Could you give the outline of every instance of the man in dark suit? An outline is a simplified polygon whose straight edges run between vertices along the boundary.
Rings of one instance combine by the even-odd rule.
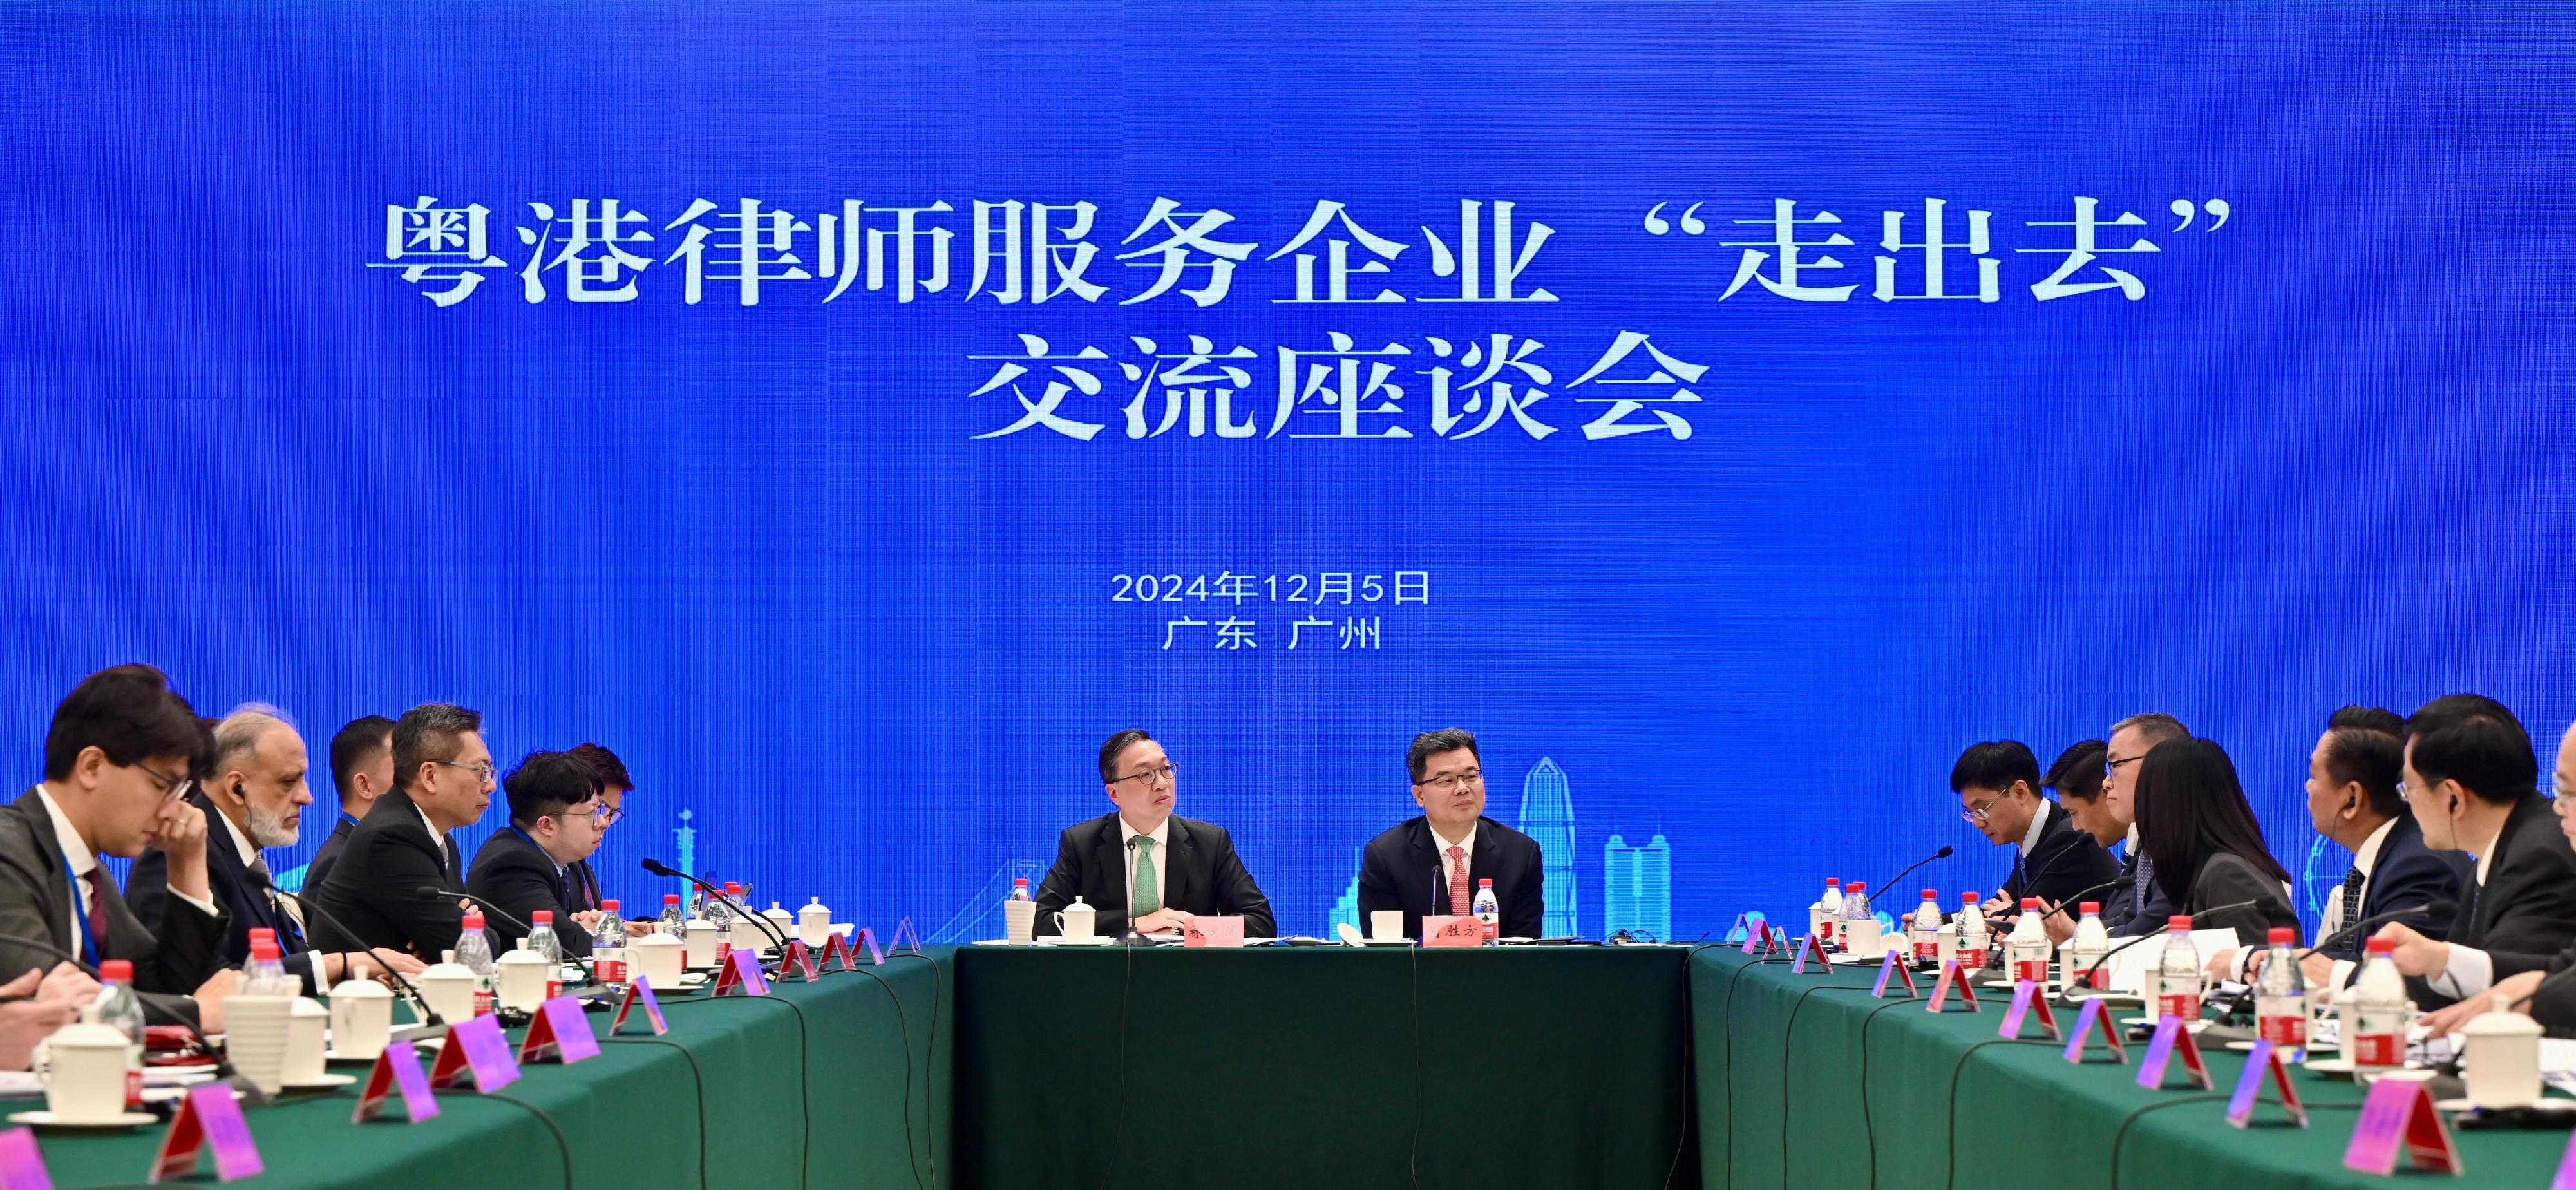
[[[462,930],[462,872],[458,850],[449,832],[479,820],[497,784],[478,712],[448,704],[424,704],[404,713],[392,732],[396,786],[380,797],[352,834],[327,883],[313,894],[324,912],[310,925],[313,938],[322,949],[345,950],[375,947],[406,950],[428,963],[453,947]]]
[[[297,907],[262,884],[270,877],[263,850],[295,844],[303,807],[314,801],[306,781],[307,754],[298,731],[273,707],[250,703],[228,714],[214,729],[212,775],[198,783],[189,800],[207,816],[210,825],[205,867],[214,899],[231,922],[223,955],[228,965],[239,965],[249,958],[251,930],[264,927],[275,932],[287,972],[298,979],[308,994],[320,995],[346,975],[347,954],[311,950]],[[148,851],[134,866],[127,881],[127,900],[145,926],[158,934],[174,908],[166,856]],[[409,974],[424,965],[396,951],[377,956],[372,967],[397,966]]]
[[[47,970],[46,982],[86,980],[56,952],[74,954],[91,966],[108,959],[130,960],[147,1017],[157,1023],[183,1023],[221,1030],[221,999],[233,992],[239,974],[222,963],[228,919],[212,899],[207,876],[205,815],[184,796],[211,751],[204,726],[156,668],[128,663],[91,675],[57,706],[46,740],[44,780],[0,812],[0,933],[46,941],[49,949],[0,940],[0,980]],[[135,858],[149,847],[165,852],[174,904],[156,935],[136,917],[100,861],[101,855]]]
[[[2468,996],[2455,1004],[2427,1015],[2424,1022],[2436,1037],[2456,1032],[2471,1018],[2500,1004],[2526,1012],[2544,1026],[2549,1036],[2561,1038],[2576,1037],[2576,977],[2564,974],[2576,965],[2576,943],[2569,944],[2543,967],[2498,979],[2486,993]],[[2551,801],[2562,835],[2576,845],[2576,726],[2571,726],[2562,738],[2555,762],[2554,783],[2556,795]]]
[[[588,956],[592,949],[591,932],[601,917],[599,911],[574,906],[567,866],[596,847],[600,781],[594,768],[568,752],[536,752],[523,759],[504,782],[511,822],[486,840],[472,863],[465,890],[474,900],[503,911],[489,923],[503,950],[513,949],[526,932],[509,919],[533,923],[537,911],[550,912],[564,955]]]
[[[1246,937],[1271,937],[1277,927],[1268,901],[1242,863],[1223,827],[1174,815],[1176,771],[1162,746],[1143,730],[1127,729],[1112,735],[1099,752],[1098,770],[1115,812],[1066,828],[1060,836],[1059,854],[1036,895],[1038,934],[1058,933],[1052,916],[1078,897],[1097,911],[1094,932],[1110,937],[1178,931],[1197,915],[1241,915]]]
[[[2380,928],[2376,936],[2396,941],[2395,959],[2419,1005],[2441,1005],[2477,996],[2508,976],[2546,968],[2554,955],[2576,940],[2576,853],[2560,830],[2549,799],[2536,791],[2537,768],[2528,734],[2507,708],[2481,695],[2452,695],[2428,703],[2407,721],[2404,779],[2408,803],[2428,846],[2474,856],[2476,868],[2444,941],[2397,922]]]
[[[372,714],[349,722],[333,738],[330,752],[334,783],[341,809],[332,830],[307,865],[301,887],[306,890],[317,890],[325,883],[350,834],[382,794],[391,787],[393,771],[391,737],[394,721]]]
[[[1961,816],[1996,846],[2014,846],[2013,867],[1998,898],[1982,908],[2000,920],[2015,915],[2023,897],[2039,897],[2047,910],[2088,891],[2098,894],[2118,879],[2119,866],[2090,835],[2076,828],[2068,811],[2038,793],[2041,775],[2034,753],[2019,741],[2004,740],[1970,745],[1955,762],[1950,781],[1961,807]],[[1881,895],[1896,896],[1896,890],[1885,890]]]
[[[601,780],[598,841],[604,841],[606,831],[624,817],[623,800],[634,788],[633,778],[619,757],[603,745],[587,742],[570,749],[572,755],[590,765]],[[581,911],[601,910],[604,898],[593,860],[587,854],[567,867],[568,901]],[[651,923],[636,923],[649,932]],[[596,852],[599,842],[594,842],[592,852]]]
[[[2104,806],[2130,829],[2126,855],[2110,898],[2103,903],[2102,920],[2113,937],[2141,936],[2163,926],[2177,910],[2163,891],[2137,838],[2134,798],[2136,767],[2155,746],[2169,740],[2191,738],[2189,731],[2176,717],[2158,712],[2133,715],[2112,725],[2105,756]]]
[[[1409,748],[1407,762],[1413,799],[1425,812],[1379,834],[1363,848],[1357,902],[1363,925],[1374,911],[1402,909],[1406,936],[1420,937],[1423,916],[1468,916],[1479,882],[1491,879],[1498,902],[1500,937],[1538,937],[1544,928],[1544,877],[1541,852],[1535,840],[1483,815],[1486,792],[1475,736],[1455,728],[1421,733]]]

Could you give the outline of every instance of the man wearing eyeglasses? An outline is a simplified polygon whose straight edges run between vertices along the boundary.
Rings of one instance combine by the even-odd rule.
[[[569,750],[571,755],[589,765],[601,780],[599,830],[590,852],[568,865],[566,874],[569,903],[579,912],[600,911],[603,899],[595,867],[589,856],[595,854],[608,829],[624,817],[623,800],[633,789],[633,779],[620,758],[602,744],[585,742]],[[630,933],[637,926],[650,930],[651,922],[630,923]]]
[[[2192,738],[2187,728],[2173,715],[2146,712],[2120,720],[2108,734],[2103,804],[2117,820],[2129,827],[2126,851],[2118,885],[2103,905],[2102,919],[2111,937],[2140,936],[2164,926],[2177,910],[2164,893],[2138,840],[2134,799],[2138,765],[2155,746],[2170,740]],[[2052,937],[2062,941],[2072,928],[2064,924],[2064,914],[2051,919]]]
[[[1364,847],[1357,904],[1363,922],[1375,911],[1402,909],[1406,936],[1419,938],[1424,915],[1468,916],[1479,881],[1491,879],[1499,905],[1499,934],[1503,937],[1538,937],[1544,922],[1544,876],[1540,846],[1527,836],[1483,815],[1487,792],[1475,735],[1456,728],[1421,733],[1411,743],[1407,758],[1412,798],[1424,813],[1383,832]]]
[[[565,955],[588,956],[600,912],[579,908],[572,898],[569,866],[596,848],[609,809],[600,798],[601,781],[594,767],[569,752],[533,752],[505,780],[511,823],[488,838],[478,851],[467,879],[467,892],[475,901],[502,911],[490,924],[505,951],[526,934],[511,919],[528,923],[537,909],[554,913],[556,933]]]
[[[311,925],[315,944],[324,950],[353,950],[374,946],[408,950],[423,961],[436,961],[442,951],[453,948],[461,932],[463,869],[450,832],[479,820],[496,786],[490,752],[482,737],[480,713],[452,704],[425,704],[408,710],[397,722],[392,735],[396,785],[379,798],[350,836],[325,885],[311,896],[323,911]],[[451,891],[442,896],[425,888]]]
[[[1111,736],[1099,750],[1098,771],[1114,812],[1063,830],[1057,859],[1036,894],[1038,934],[1058,933],[1053,916],[1079,896],[1096,910],[1095,934],[1111,937],[1176,933],[1197,915],[1242,915],[1246,938],[1275,936],[1275,921],[1268,901],[1242,863],[1223,827],[1175,815],[1177,769],[1157,740],[1141,729],[1126,729]]]
[[[186,799],[195,767],[209,756],[205,727],[160,671],[147,665],[126,664],[91,675],[57,706],[46,740],[44,780],[0,813],[0,934],[49,942],[48,948],[0,940],[0,980],[44,970],[38,998],[83,999],[96,985],[60,954],[72,954],[92,968],[105,959],[130,960],[148,1020],[221,1030],[221,999],[232,992],[238,975],[222,963],[228,918],[212,899],[207,875],[205,814]],[[173,904],[157,934],[145,926],[118,891],[100,856],[138,857],[149,847],[164,853]]]
[[[2018,741],[2006,740],[1971,744],[1956,761],[1949,781],[1961,804],[1961,817],[1997,846],[2015,845],[2014,866],[1998,897],[1983,906],[1988,915],[2007,916],[2017,911],[2023,897],[2038,897],[2050,908],[2089,891],[2097,896],[2118,879],[2119,865],[2089,834],[2076,828],[2067,810],[2038,794],[2041,773],[2032,750]]]

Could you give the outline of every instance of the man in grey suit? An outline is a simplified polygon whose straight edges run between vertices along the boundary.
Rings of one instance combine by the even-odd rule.
[[[208,826],[203,812],[187,800],[192,774],[211,758],[210,737],[193,710],[152,666],[127,663],[87,677],[57,708],[46,739],[44,780],[0,812],[0,934],[49,943],[42,947],[0,938],[0,980],[50,970],[49,981],[73,977],[59,967],[65,953],[91,968],[108,959],[130,960],[147,1017],[157,1023],[188,1023],[210,1032],[222,1029],[220,1001],[232,992],[238,974],[222,964],[228,918],[211,900],[205,853]],[[157,937],[129,909],[99,857],[135,858],[149,846],[166,856],[173,903]]]

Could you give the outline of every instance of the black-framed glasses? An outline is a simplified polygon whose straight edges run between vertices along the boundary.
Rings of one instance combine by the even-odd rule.
[[[1173,783],[1176,779],[1176,765],[1168,761],[1161,766],[1116,779],[1114,783],[1139,782],[1143,788],[1150,788],[1156,785]]]
[[[446,760],[438,760],[433,763],[462,769],[475,774],[481,779],[490,780],[495,778],[497,771],[496,766],[489,762],[479,762],[471,764]]]
[[[612,826],[624,817],[622,809],[616,806],[603,801],[592,813],[592,817],[598,828],[604,830]]]
[[[1479,768],[1461,773],[1436,776],[1418,783],[1421,787],[1450,792],[1463,788],[1482,787],[1484,780],[1484,776]]]
[[[2143,758],[2144,754],[2116,760],[2109,759],[2106,752],[2106,762],[2104,768],[2104,775],[2106,782],[2115,777],[2118,768],[2125,765],[2134,763]]]

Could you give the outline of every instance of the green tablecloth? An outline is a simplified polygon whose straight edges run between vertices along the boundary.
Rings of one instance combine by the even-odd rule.
[[[828,1186],[932,1188],[948,1180],[948,1056],[953,1030],[948,973],[919,957],[894,957],[864,973],[827,973],[820,984],[777,983],[770,998],[665,997],[668,1035],[604,1038],[601,1056],[572,1066],[534,1065],[500,1094],[441,1093],[439,1117],[424,1123],[351,1124],[352,1093],[288,1097],[246,1115],[268,1172],[243,1185],[262,1187],[449,1186],[551,1190],[573,1190],[655,1190],[666,1187]],[[44,1133],[39,1142],[57,1187],[140,1183],[164,1130],[156,1126],[114,1136]]]
[[[2241,1131],[2224,1121],[2225,1099],[2190,1090],[2153,1091],[2136,1086],[2138,1045],[2129,1065],[2114,1065],[2106,1053],[2083,1067],[2064,1062],[2061,1045],[2005,1042],[1996,1037],[2009,993],[1981,1001],[1982,1011],[1928,1014],[1922,1001],[1870,998],[1874,970],[1792,975],[1785,963],[1758,964],[1728,949],[1694,954],[1689,969],[1704,1185],[1712,1189],[2046,1186],[2053,1190],[2102,1186],[2353,1187],[2389,1184],[2340,1166],[2363,1092],[2350,1083],[2296,1071],[2313,1123],[2304,1131],[2282,1122],[2277,1107],[2258,1108],[2256,1128]],[[2567,1132],[2458,1132],[2470,1185],[2546,1187],[2570,1140]],[[2232,1090],[2244,1058],[2223,1049],[2208,1056],[2219,1095]],[[1961,1131],[1974,1139],[1964,1147],[1951,1142]]]
[[[1683,950],[1673,948],[1127,950],[977,948],[957,952],[957,1185],[982,1188],[1129,1187],[1442,1187],[1657,1187],[1690,1182],[1695,1155],[1685,1124]]]

